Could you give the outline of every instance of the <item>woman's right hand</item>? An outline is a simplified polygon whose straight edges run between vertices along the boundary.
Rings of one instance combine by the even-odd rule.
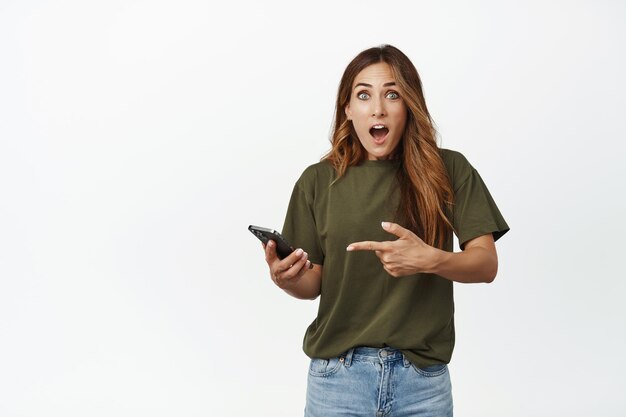
[[[308,254],[301,249],[297,249],[284,259],[279,259],[276,252],[276,243],[270,239],[266,245],[262,244],[265,251],[265,258],[270,270],[270,275],[275,284],[282,289],[289,289],[294,287],[309,269],[311,265],[308,259]]]

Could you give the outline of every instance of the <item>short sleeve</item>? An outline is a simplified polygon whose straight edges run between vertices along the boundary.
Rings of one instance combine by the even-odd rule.
[[[477,171],[472,166],[469,177],[465,179],[455,192],[455,202],[453,212],[453,224],[458,237],[461,250],[464,250],[464,246],[466,242],[476,237],[490,233],[493,234],[494,241],[496,241],[510,230],[505,220],[499,210],[486,185]]]
[[[320,243],[315,220],[313,204],[313,192],[307,193],[304,188],[302,182],[298,181],[295,185],[289,203],[286,216],[282,230],[282,234],[291,245],[295,248],[301,248],[308,253],[308,259],[313,263],[321,265],[324,260],[324,255]]]

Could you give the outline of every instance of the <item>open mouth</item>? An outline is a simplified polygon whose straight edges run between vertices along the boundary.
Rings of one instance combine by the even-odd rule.
[[[371,128],[369,132],[374,139],[375,143],[379,143],[378,144],[382,143],[389,132],[388,128],[381,124],[377,125],[375,125]]]

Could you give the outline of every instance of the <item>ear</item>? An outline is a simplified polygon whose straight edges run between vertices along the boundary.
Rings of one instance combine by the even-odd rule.
[[[345,106],[344,110],[348,120],[351,120],[352,118],[352,114],[350,109],[350,105],[349,103]]]

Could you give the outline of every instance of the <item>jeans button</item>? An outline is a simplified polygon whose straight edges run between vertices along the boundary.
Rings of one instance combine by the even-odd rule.
[[[386,350],[382,350],[380,353],[382,357],[382,358],[386,358],[388,356],[388,352]]]

